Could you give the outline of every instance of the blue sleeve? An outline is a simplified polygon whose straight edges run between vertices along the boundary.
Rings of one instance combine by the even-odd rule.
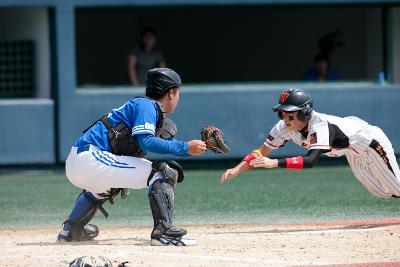
[[[155,153],[160,154],[171,154],[178,157],[186,157],[189,147],[188,142],[178,141],[175,139],[165,140],[154,136],[149,134],[146,135],[142,134],[137,136],[137,139],[141,148],[146,151]]]
[[[145,100],[140,102],[135,115],[134,118],[132,130],[132,136],[146,134],[155,135],[156,124],[157,120],[157,110],[154,102],[150,100]]]
[[[193,156],[187,153],[188,149],[187,150],[183,152],[178,154],[175,154],[173,155],[179,158],[189,158]],[[172,138],[168,139],[168,141],[174,141],[178,142],[174,137],[170,137]]]

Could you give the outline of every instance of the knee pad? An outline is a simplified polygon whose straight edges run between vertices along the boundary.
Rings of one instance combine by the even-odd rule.
[[[174,161],[157,161],[152,163],[152,170],[148,178],[147,185],[150,186],[150,181],[158,171],[162,175],[162,179],[173,187],[175,187],[177,183],[183,182],[184,176],[182,167],[176,162]]]

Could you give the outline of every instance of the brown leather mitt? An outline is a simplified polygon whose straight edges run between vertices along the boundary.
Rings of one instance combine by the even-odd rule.
[[[201,138],[205,143],[207,148],[215,153],[226,153],[230,152],[230,149],[225,142],[223,138],[223,134],[221,130],[219,128],[209,125],[205,125],[201,130]]]

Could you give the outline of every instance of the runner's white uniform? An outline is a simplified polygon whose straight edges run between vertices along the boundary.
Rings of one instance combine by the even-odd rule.
[[[335,116],[320,113],[313,111],[312,115],[308,124],[308,131],[303,134],[297,131],[289,130],[281,119],[274,127],[263,144],[273,149],[281,148],[287,142],[291,140],[296,144],[307,149],[319,149],[326,150],[325,155],[332,157],[346,156],[355,177],[375,196],[388,198],[394,196],[400,196],[400,172],[391,143],[385,134],[379,127],[370,125],[366,122],[356,117],[347,117],[343,118]]]

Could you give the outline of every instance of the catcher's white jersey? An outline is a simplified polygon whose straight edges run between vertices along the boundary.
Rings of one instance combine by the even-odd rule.
[[[354,175],[373,195],[383,197],[400,196],[400,172],[392,146],[389,140],[380,128],[375,126],[370,125],[366,122],[356,117],[347,117],[343,118],[319,113],[314,111],[308,124],[308,131],[301,132],[289,130],[281,119],[273,128],[264,143],[264,144],[272,149],[276,149],[285,145],[285,143],[291,140],[298,145],[308,149],[319,149],[326,150],[325,155],[332,157],[346,156]]]

